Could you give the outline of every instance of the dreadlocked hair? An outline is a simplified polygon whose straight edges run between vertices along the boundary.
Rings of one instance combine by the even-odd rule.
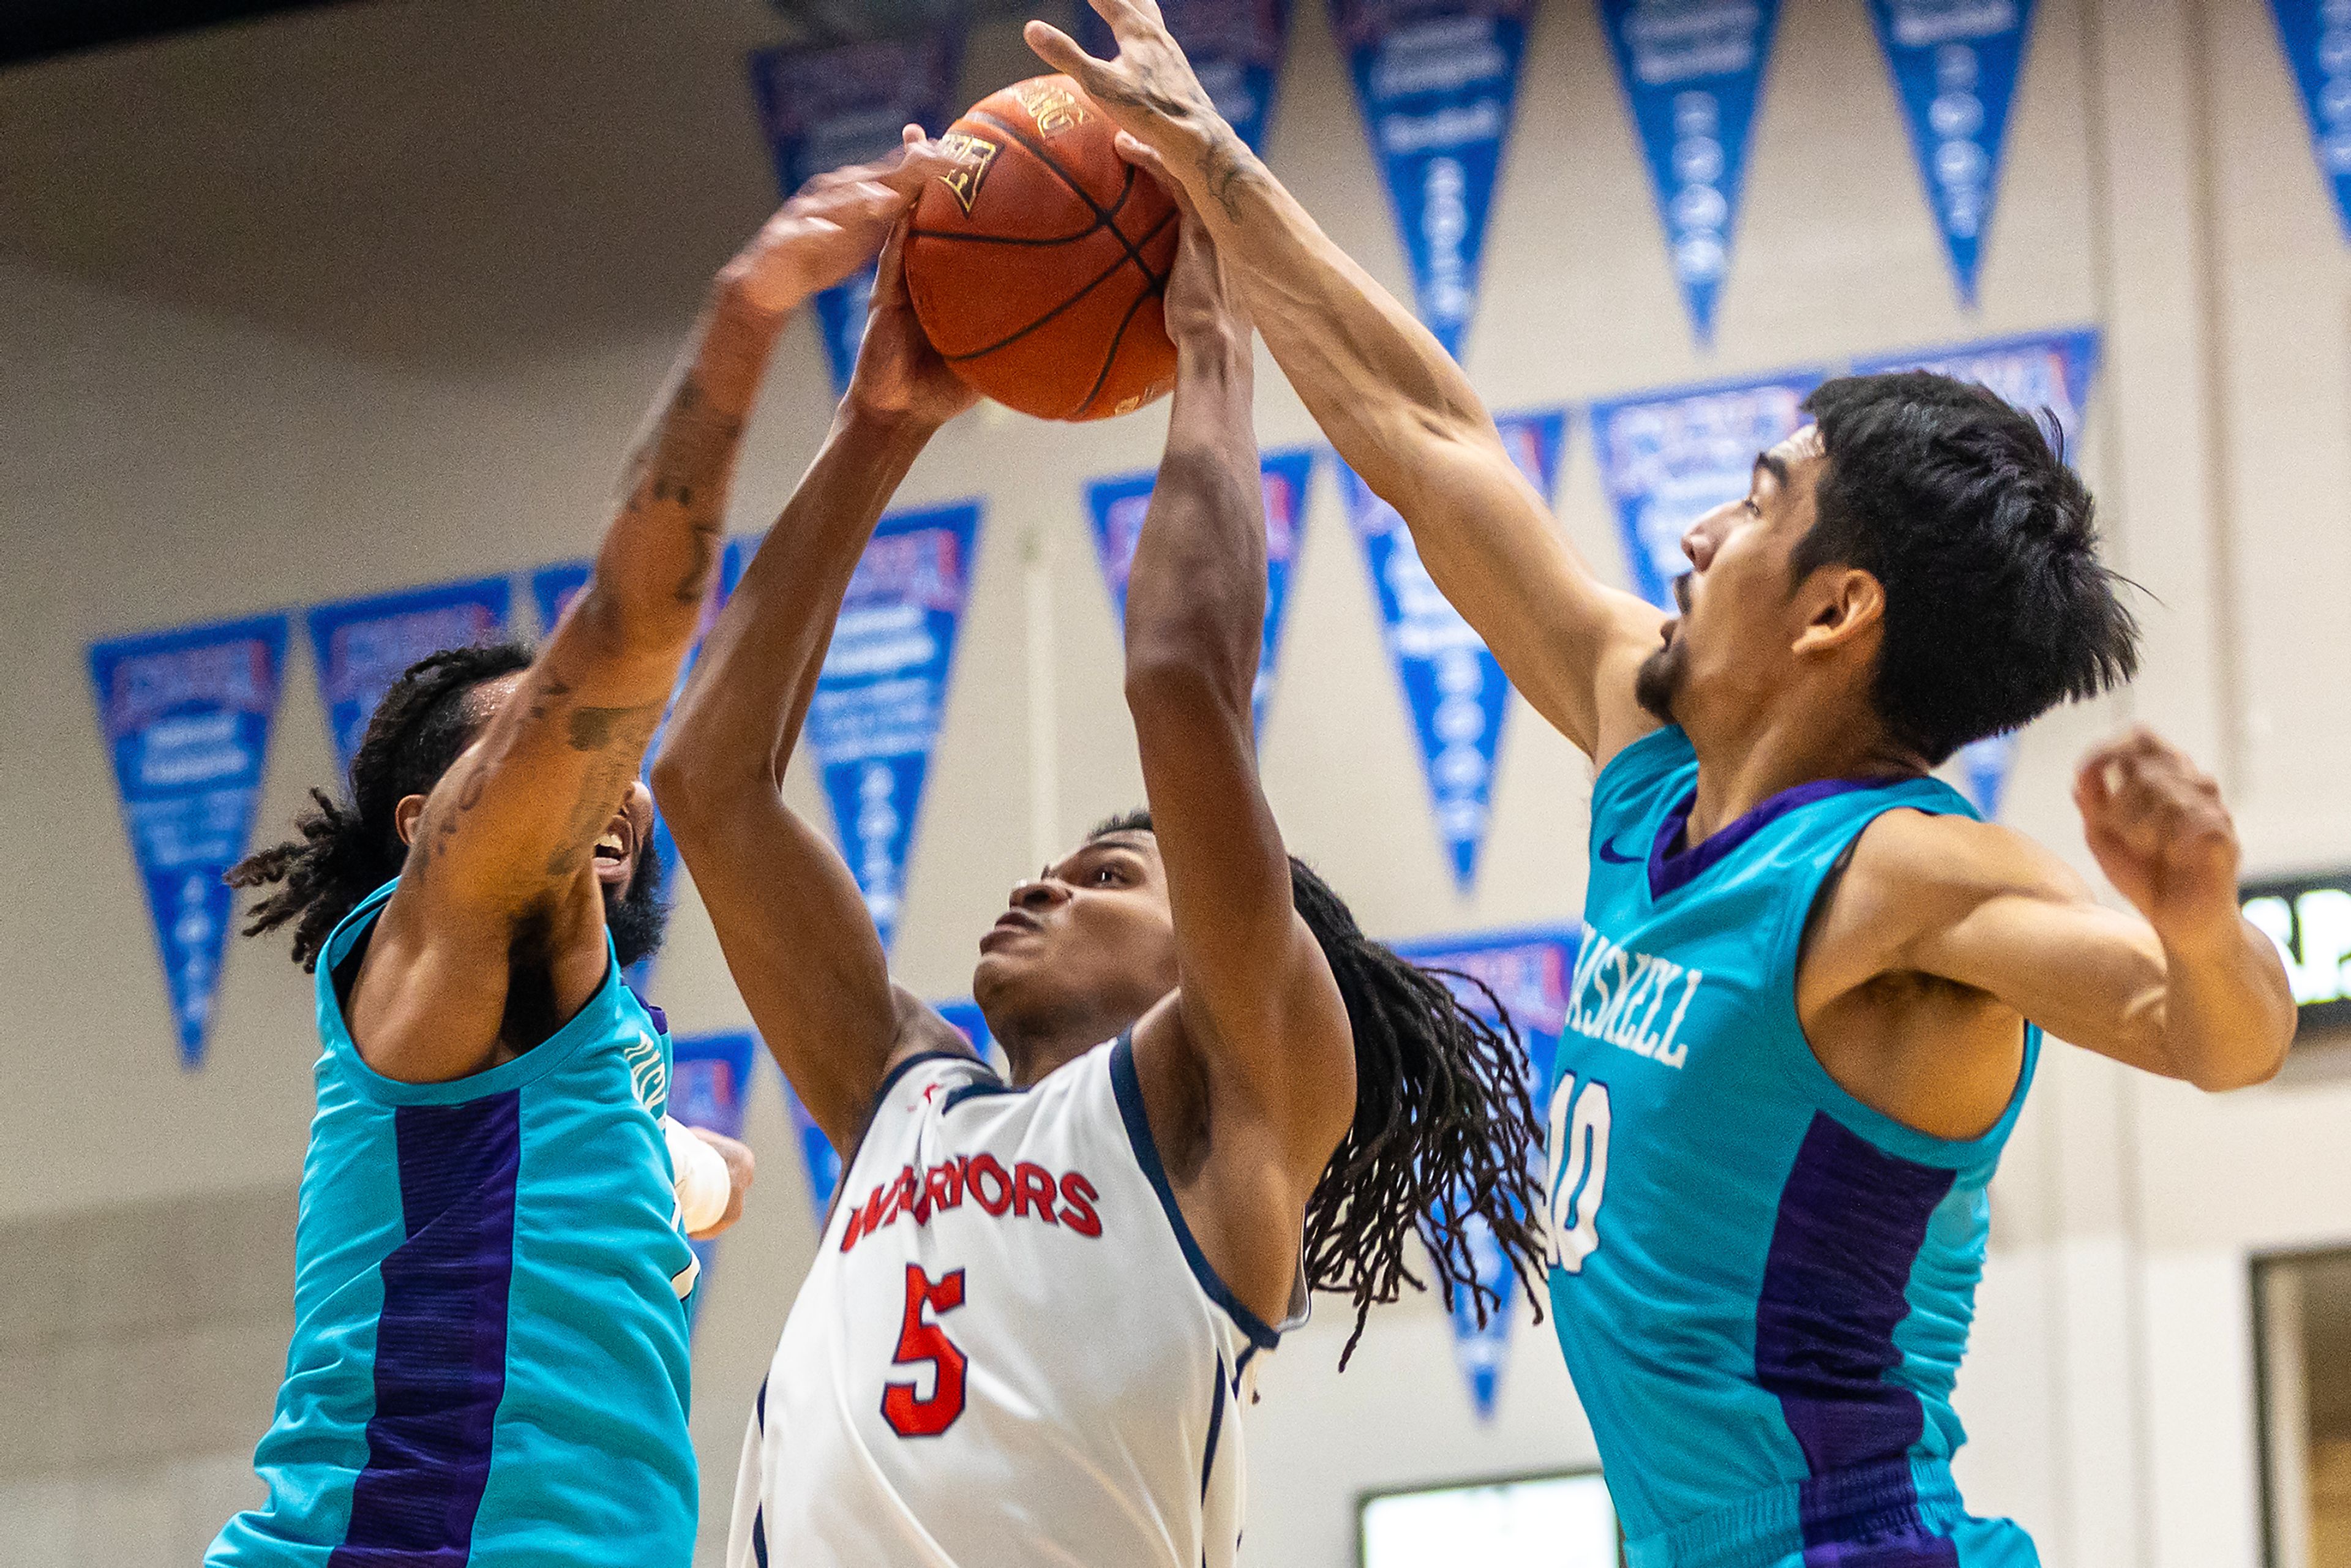
[[[230,870],[224,879],[234,888],[277,888],[252,904],[244,935],[253,937],[293,923],[292,956],[308,971],[313,971],[329,935],[365,896],[400,873],[408,852],[394,821],[398,802],[410,794],[428,793],[469,743],[474,727],[465,698],[476,686],[529,666],[533,654],[527,644],[513,641],[441,650],[411,665],[390,688],[377,707],[351,763],[345,804],[313,788],[311,808],[296,820],[297,837],[250,855]]]
[[[1290,858],[1294,905],[1321,946],[1343,996],[1353,1038],[1357,1092],[1353,1118],[1310,1197],[1305,1222],[1304,1268],[1310,1289],[1349,1296],[1356,1320],[1338,1364],[1343,1371],[1360,1340],[1371,1308],[1399,1300],[1402,1287],[1429,1288],[1411,1267],[1409,1241],[1416,1232],[1448,1302],[1466,1291],[1480,1324],[1503,1304],[1501,1294],[1479,1278],[1471,1247],[1479,1221],[1489,1230],[1540,1319],[1545,1250],[1538,1168],[1541,1140],[1523,1046],[1507,1010],[1489,988],[1471,976],[1419,967],[1364,934],[1341,897],[1303,862]],[[1140,810],[1104,824],[1094,832],[1150,831],[1150,814]],[[1498,1026],[1465,1006],[1447,978],[1482,995]]]

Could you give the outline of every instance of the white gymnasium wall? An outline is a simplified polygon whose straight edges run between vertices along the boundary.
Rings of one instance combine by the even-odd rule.
[[[714,268],[774,202],[740,62],[768,33],[758,6],[388,0],[0,75],[0,816],[16,832],[0,1098],[20,1109],[0,1147],[0,1564],[184,1564],[255,1488],[247,1469],[287,1331],[291,1195],[310,1109],[308,995],[275,943],[232,951],[207,1065],[173,1066],[162,987],[89,709],[82,647],[110,633],[535,565],[590,547],[618,455]],[[1536,406],[1797,363],[2093,320],[2108,335],[2085,456],[2124,567],[2147,587],[2148,674],[2126,700],[2050,718],[2026,737],[2010,818],[2081,860],[2065,790],[2071,758],[2126,713],[2174,732],[2229,781],[2255,872],[2350,861],[2351,639],[2346,256],[2261,0],[2042,0],[1978,315],[1960,312],[1859,0],[1787,0],[1716,350],[1695,349],[1670,282],[1645,175],[1588,4],[1547,0],[1536,26],[1468,367],[1497,408]],[[1995,1250],[1960,1406],[1980,1439],[1961,1461],[1976,1505],[2033,1525],[2053,1564],[2252,1565],[2260,1553],[2245,1258],[2254,1249],[2351,1238],[2351,1174],[2335,1148],[2351,1094],[2320,1051],[2287,1082],[2214,1102],[2055,1050],[1995,1193]],[[1049,849],[1141,793],[1116,678],[1116,637],[1081,516],[1082,481],[1153,462],[1161,418],[1078,430],[976,415],[923,459],[904,499],[989,501],[973,601],[913,868],[898,961],[918,988],[956,994],[995,901]],[[1573,916],[1581,903],[1586,766],[1520,705],[1505,732],[1492,833],[1474,896],[1452,890],[1363,568],[1326,470],[1317,478],[1264,768],[1285,828],[1380,931],[1401,936]],[[1335,1309],[1284,1347],[1251,1413],[1251,1563],[1333,1568],[1352,1561],[1353,1498],[1365,1489],[1589,1464],[1593,1449],[1547,1332],[1521,1322],[1496,1422],[1474,1422],[1437,1312],[1415,1301],[1381,1313],[1343,1379]],[[750,1112],[765,1174],[751,1217],[724,1245],[696,1349],[706,1541],[715,1563],[745,1409],[813,1239],[798,1165],[771,1076]],[[1271,161],[1342,243],[1394,287],[1403,266],[1321,5],[1301,0]],[[828,401],[812,332],[786,340],[736,490],[735,528],[760,527],[818,440]],[[262,818],[281,826],[329,765],[306,652],[293,653]],[[684,1031],[741,1022],[706,924],[685,899],[660,996]],[[1620,563],[1587,441],[1576,432],[1557,499],[1562,528],[1608,572]],[[998,26],[973,39],[967,97],[1029,72],[1016,34]],[[1269,446],[1312,439],[1311,423],[1269,369],[1259,424]]]

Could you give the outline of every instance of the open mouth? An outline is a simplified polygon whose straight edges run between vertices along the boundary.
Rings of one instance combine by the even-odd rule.
[[[608,885],[623,885],[631,875],[634,836],[633,825],[625,816],[618,817],[593,846],[593,857],[598,881]]]

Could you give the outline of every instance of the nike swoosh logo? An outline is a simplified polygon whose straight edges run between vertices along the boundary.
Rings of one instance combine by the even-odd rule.
[[[1605,862],[1622,865],[1633,865],[1645,863],[1645,857],[1638,855],[1627,855],[1617,852],[1609,841],[1604,841],[1599,847],[1599,857]]]

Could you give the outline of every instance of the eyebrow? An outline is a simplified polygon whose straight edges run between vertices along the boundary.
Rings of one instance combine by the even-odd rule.
[[[1768,450],[1759,453],[1755,460],[1754,468],[1757,473],[1769,473],[1780,487],[1787,487],[1789,481],[1789,473],[1785,461]]]
[[[1101,834],[1088,840],[1080,848],[1079,852],[1094,848],[1109,848],[1137,851],[1141,848],[1142,830],[1123,829]]]

